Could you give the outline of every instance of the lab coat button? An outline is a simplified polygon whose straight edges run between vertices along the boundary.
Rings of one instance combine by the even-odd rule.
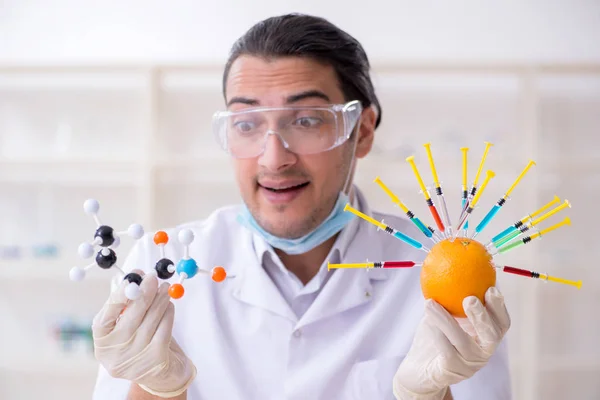
[[[295,337],[300,337],[301,335],[302,334],[300,329],[299,329],[295,331],[294,330],[293,335]]]

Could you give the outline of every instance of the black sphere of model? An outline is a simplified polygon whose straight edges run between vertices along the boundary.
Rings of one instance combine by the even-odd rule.
[[[172,272],[169,271],[169,266],[171,266],[175,264],[170,260],[166,258],[164,258],[159,260],[156,264],[155,269],[159,278],[164,280],[169,279],[174,275],[174,271]]]
[[[100,225],[97,229],[95,233],[94,238],[99,237],[102,241],[100,245],[103,247],[107,247],[113,244],[115,239],[114,236],[114,231],[112,227],[104,225]]]
[[[141,283],[143,278],[142,277],[142,276],[136,273],[129,273],[122,279],[129,281],[130,283],[134,283],[138,285],[138,287]]]
[[[117,257],[115,253],[112,249],[102,249],[97,253],[96,258],[96,262],[98,266],[104,269],[108,269],[112,267],[116,262],[117,261]],[[103,252],[107,252],[105,251],[108,250],[108,254],[104,256]]]

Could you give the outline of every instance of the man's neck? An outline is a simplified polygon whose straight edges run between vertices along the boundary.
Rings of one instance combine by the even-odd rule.
[[[295,255],[289,255],[278,249],[275,249],[275,251],[286,268],[297,276],[301,281],[305,285],[316,275],[331,249],[338,235],[338,233],[320,245],[306,253]]]

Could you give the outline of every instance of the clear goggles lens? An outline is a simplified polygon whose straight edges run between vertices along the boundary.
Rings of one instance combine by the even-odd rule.
[[[286,149],[297,154],[311,154],[323,152],[334,148],[345,142],[350,136],[363,110],[359,101],[352,101],[348,103],[321,107],[306,107],[256,108],[237,111],[226,111],[214,113],[213,122],[213,131],[222,148],[236,158],[247,158],[256,157],[263,153],[269,135],[277,135]]]

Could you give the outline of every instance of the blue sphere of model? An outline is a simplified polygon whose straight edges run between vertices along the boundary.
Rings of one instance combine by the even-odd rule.
[[[178,262],[177,267],[176,269],[179,276],[182,272],[186,274],[188,278],[191,278],[195,276],[198,271],[198,267],[196,261],[192,258],[188,259],[183,259]]]

